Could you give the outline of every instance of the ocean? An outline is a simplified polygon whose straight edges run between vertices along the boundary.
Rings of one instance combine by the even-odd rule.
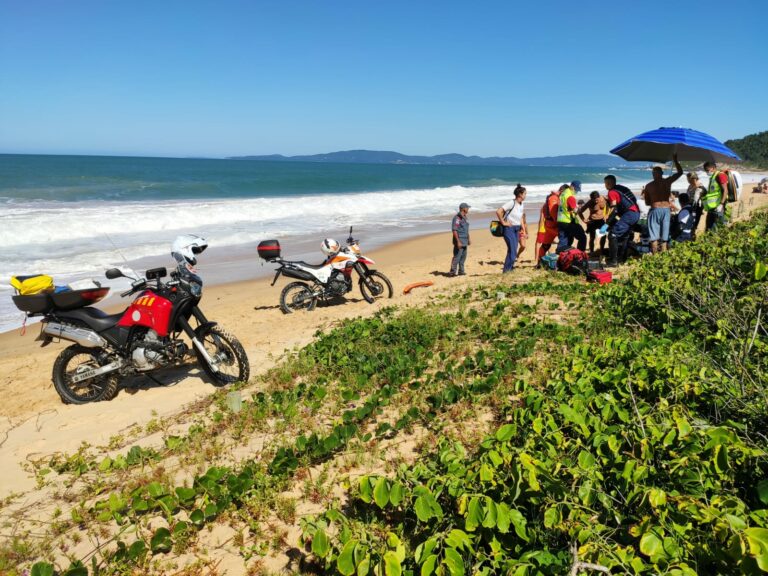
[[[58,286],[81,278],[104,278],[103,271],[117,265],[137,267],[166,261],[171,267],[170,246],[177,234],[192,233],[206,237],[211,247],[204,257],[208,263],[255,252],[255,244],[266,238],[278,238],[284,246],[297,245],[291,256],[320,260],[320,255],[305,239],[328,236],[344,240],[349,225],[364,233],[366,249],[398,239],[446,228],[460,201],[470,203],[473,213],[493,210],[512,197],[512,191],[519,181],[528,188],[527,205],[540,203],[551,188],[575,179],[583,181],[583,198],[593,189],[603,191],[602,180],[607,171],[599,168],[341,164],[274,162],[244,160],[22,155],[0,155],[0,332],[20,326],[24,316],[12,305],[10,276],[43,273],[52,275]],[[620,181],[636,189],[651,178],[649,170],[611,169]],[[257,271],[242,270],[231,263],[218,269],[217,282],[257,276]]]

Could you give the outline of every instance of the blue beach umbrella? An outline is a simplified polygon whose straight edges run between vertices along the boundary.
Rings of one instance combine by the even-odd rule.
[[[652,130],[633,137],[609,151],[629,161],[666,162],[672,160],[673,154],[677,153],[679,161],[700,161],[727,162],[742,161],[738,155],[722,143],[708,134],[687,128],[663,127],[656,130]]]

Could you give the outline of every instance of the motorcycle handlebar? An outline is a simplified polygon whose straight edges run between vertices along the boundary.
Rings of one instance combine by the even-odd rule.
[[[141,279],[141,280],[134,282],[129,290],[125,292],[121,293],[121,297],[125,297],[130,295],[135,292],[146,287],[147,279]]]

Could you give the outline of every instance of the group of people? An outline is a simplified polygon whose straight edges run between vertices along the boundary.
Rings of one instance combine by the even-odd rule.
[[[590,252],[595,253],[595,241],[599,237],[600,254],[604,253],[607,238],[608,250],[605,266],[614,267],[626,259],[629,242],[633,237],[641,217],[641,210],[636,196],[628,187],[618,184],[615,176],[610,174],[604,178],[605,196],[593,190],[585,203],[576,199],[581,190],[581,181],[575,180],[549,193],[540,210],[535,250],[537,266],[557,240],[557,253],[572,247],[575,240],[578,250],[586,251],[588,241]],[[682,242],[694,239],[702,214],[706,212],[705,230],[709,230],[725,222],[728,196],[728,177],[712,162],[705,163],[704,168],[709,177],[709,187],[702,186],[697,173],[691,172],[687,175],[688,185],[686,192],[677,194],[672,191],[672,184],[684,174],[676,155],[673,159],[675,173],[665,178],[662,166],[653,167],[653,179],[643,187],[641,195],[649,210],[647,216],[647,230],[651,254],[666,251],[671,241]],[[507,251],[502,270],[504,274],[514,270],[516,262],[525,249],[528,233],[525,211],[526,188],[519,183],[514,190],[514,198],[497,209],[496,215],[501,226]],[[463,202],[452,222],[453,257],[449,276],[464,275],[467,250],[470,243],[468,214],[470,206]],[[677,211],[675,228],[673,233],[673,211]],[[675,196],[679,205],[679,210],[674,203]]]

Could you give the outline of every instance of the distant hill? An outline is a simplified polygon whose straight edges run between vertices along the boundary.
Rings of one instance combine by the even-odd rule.
[[[605,154],[584,154],[528,158],[467,156],[455,153],[431,156],[411,156],[391,151],[351,150],[323,154],[294,156],[272,155],[238,156],[230,159],[245,160],[293,162],[350,163],[385,164],[473,165],[504,166],[560,166],[583,167],[609,167],[630,165],[625,161],[617,156]],[[631,165],[638,166],[638,162]]]
[[[754,134],[738,139],[728,140],[723,143],[741,156],[745,163],[764,169],[768,168],[768,130]]]

